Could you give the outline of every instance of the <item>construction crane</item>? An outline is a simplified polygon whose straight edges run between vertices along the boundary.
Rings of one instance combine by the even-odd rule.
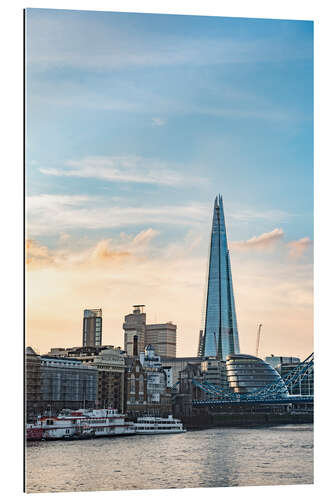
[[[258,357],[259,350],[260,336],[262,325],[263,324],[259,324],[258,329],[257,335],[256,350],[256,357]]]

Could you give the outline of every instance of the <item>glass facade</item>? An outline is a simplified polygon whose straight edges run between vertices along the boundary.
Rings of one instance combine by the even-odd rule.
[[[226,367],[226,371],[228,383],[231,390],[236,393],[249,393],[258,391],[272,384],[279,384],[279,392],[282,397],[288,395],[288,391],[286,385],[282,381],[280,374],[269,364],[261,359],[254,356],[243,354],[235,354],[227,356]]]
[[[96,346],[98,347],[102,345],[102,309],[88,309],[84,310],[83,325],[83,336],[82,345],[91,347]]]
[[[215,200],[212,226],[210,250],[208,280],[207,289],[205,323],[203,340],[202,345],[202,356],[216,356],[220,359],[226,360],[226,357],[230,354],[239,353],[239,345],[237,325],[233,290],[230,261],[225,224],[222,198],[220,194]]]

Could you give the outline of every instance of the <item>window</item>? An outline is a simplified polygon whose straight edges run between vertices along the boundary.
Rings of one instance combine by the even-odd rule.
[[[135,393],[135,375],[133,374],[131,375],[130,384],[130,391],[131,393]]]
[[[139,379],[139,393],[143,393],[144,391],[144,378],[143,374],[140,374]]]

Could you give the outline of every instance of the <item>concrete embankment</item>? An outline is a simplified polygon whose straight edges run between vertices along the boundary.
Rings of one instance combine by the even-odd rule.
[[[189,430],[202,429],[213,427],[248,427],[270,425],[297,424],[313,423],[313,413],[281,414],[264,414],[260,413],[254,414],[242,414],[236,413],[234,414],[212,414],[181,417],[185,428]]]

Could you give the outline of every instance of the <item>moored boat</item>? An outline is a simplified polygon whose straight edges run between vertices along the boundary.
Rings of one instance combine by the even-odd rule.
[[[42,439],[43,435],[43,431],[41,426],[39,422],[32,424],[34,423],[27,424],[26,429],[26,439],[29,441],[37,441]]]
[[[125,415],[119,414],[117,410],[110,408],[103,409],[82,409],[76,410],[64,409],[56,416],[39,416],[35,425],[40,427],[42,434],[42,439],[48,440],[63,439],[85,439],[98,437],[117,436],[135,434],[134,422],[125,421]]]
[[[173,416],[169,414],[168,418],[164,418],[151,416],[139,417],[137,418],[137,422],[134,424],[135,428],[135,432],[138,434],[159,434],[180,433],[187,432],[183,427],[181,420],[173,418]]]

